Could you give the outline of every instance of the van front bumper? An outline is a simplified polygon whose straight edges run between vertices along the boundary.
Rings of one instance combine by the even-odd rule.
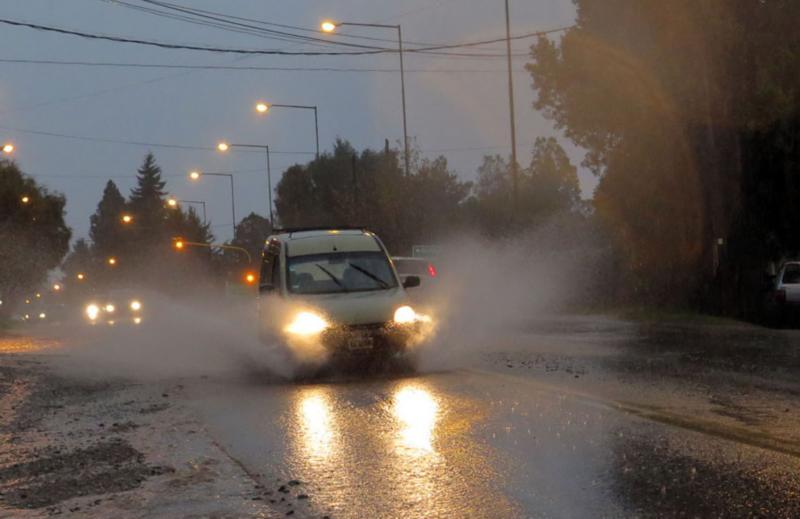
[[[340,326],[327,329],[321,336],[321,344],[332,354],[352,354],[377,352],[400,353],[406,350],[415,331],[415,326],[402,326],[391,323],[381,323],[377,324]]]

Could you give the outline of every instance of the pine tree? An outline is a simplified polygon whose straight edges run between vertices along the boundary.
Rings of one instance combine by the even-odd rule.
[[[108,257],[119,254],[122,243],[120,221],[121,215],[126,211],[126,203],[115,183],[109,179],[103,192],[103,196],[90,220],[91,225],[89,235],[92,241],[94,255],[100,263]]]
[[[161,176],[161,168],[157,165],[153,153],[147,153],[142,166],[138,169],[137,180],[137,186],[131,191],[130,200],[130,208],[139,223],[137,227],[141,229],[148,229],[152,232],[164,219],[164,197],[166,193],[164,190],[166,183]]]

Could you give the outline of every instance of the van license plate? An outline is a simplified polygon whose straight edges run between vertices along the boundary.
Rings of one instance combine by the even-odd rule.
[[[373,339],[371,336],[363,335],[357,335],[349,338],[346,344],[348,349],[353,350],[361,350],[372,349],[373,345]]]

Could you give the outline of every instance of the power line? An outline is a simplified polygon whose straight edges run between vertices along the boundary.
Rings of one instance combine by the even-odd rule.
[[[57,138],[61,138],[93,142],[101,142],[111,144],[129,145],[134,146],[157,148],[190,150],[209,151],[216,151],[216,147],[207,147],[178,144],[122,140],[90,136],[76,135],[54,132],[0,126],[0,130]],[[276,154],[303,155],[315,155],[315,151],[292,151],[270,150],[271,153]],[[246,150],[241,150],[246,153]]]
[[[255,55],[310,56],[357,56],[396,53],[398,49],[384,48],[368,50],[344,51],[289,51],[274,49],[247,49],[173,43],[124,37],[93,33],[6,19],[0,19],[0,23],[20,27],[24,27],[46,32],[51,32],[91,39],[158,47],[165,49]],[[408,49],[408,52],[423,54],[433,54],[437,51],[473,47],[506,41],[506,37],[486,40]],[[536,37],[566,30],[573,26],[569,26],[544,31],[540,31],[511,37],[512,40],[516,40]],[[505,57],[505,54],[457,53],[445,53],[451,56],[484,57]]]
[[[327,45],[339,45],[347,47],[366,49],[381,49],[373,45],[364,45],[295,34],[224,19],[225,15],[213,16],[202,14],[198,14],[192,9],[176,5],[172,6],[158,2],[144,2],[176,11],[182,14],[177,14],[137,5],[120,0],[104,0],[110,3],[131,9],[155,15],[161,17],[178,20],[197,25],[212,27],[234,32],[252,35],[264,38],[295,42],[300,41],[308,43],[317,43]]]
[[[54,65],[96,67],[126,68],[206,70],[241,71],[274,71],[297,72],[332,72],[355,73],[398,73],[400,68],[346,67],[303,67],[261,66],[209,65],[162,64],[127,62],[98,62],[67,60],[58,60],[15,58],[0,58],[0,63],[17,64]],[[505,73],[506,69],[442,69],[425,68],[421,69],[406,69],[405,73],[432,74],[481,73]],[[167,76],[148,80],[149,83],[174,76]],[[528,74],[525,70],[521,70],[517,72]]]
[[[79,179],[93,180],[100,179],[133,179],[138,178],[137,174],[86,174],[48,174],[26,173],[29,176],[39,178],[66,179],[72,180]],[[245,169],[239,170],[206,172],[208,173],[229,174],[253,174],[258,173],[263,174],[264,170],[262,167],[257,169]],[[185,178],[187,174],[162,174],[162,177],[169,178]]]

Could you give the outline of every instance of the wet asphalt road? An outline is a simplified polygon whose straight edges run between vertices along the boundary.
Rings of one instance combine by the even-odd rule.
[[[300,482],[268,496],[279,512],[293,510],[298,516],[329,517],[615,517],[646,516],[731,517],[754,516],[797,517],[800,512],[800,465],[798,457],[686,427],[646,418],[617,407],[613,401],[589,398],[521,376],[481,371],[462,370],[378,380],[294,385],[266,383],[257,380],[215,383],[194,388],[193,405],[200,409],[211,434],[256,479],[271,489],[283,480]]]
[[[257,509],[257,517],[561,517],[800,517],[800,332],[763,330],[755,327],[672,324],[652,326],[589,318],[541,321],[514,337],[499,337],[494,345],[462,359],[462,367],[366,377],[350,376],[304,383],[286,381],[257,369],[222,375],[181,377],[157,382],[174,388],[161,395],[178,408],[186,408],[220,451],[247,475],[256,495],[243,497]],[[10,354],[37,351],[36,343],[11,339],[3,350]],[[69,358],[67,343],[58,352]]]

